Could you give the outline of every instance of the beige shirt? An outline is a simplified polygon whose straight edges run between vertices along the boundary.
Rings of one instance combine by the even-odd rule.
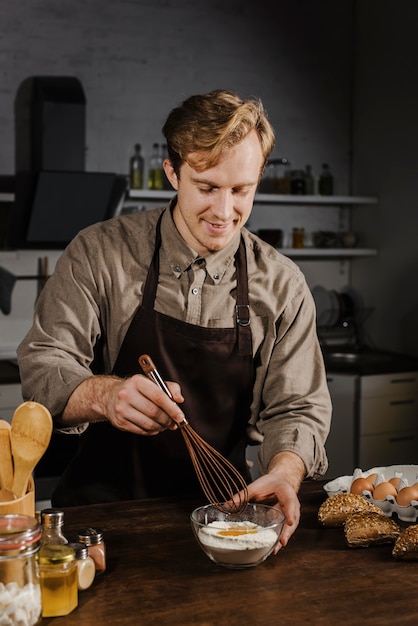
[[[24,398],[42,402],[55,417],[61,414],[71,393],[83,380],[92,375],[91,365],[94,358],[94,347],[100,339],[103,343],[104,370],[96,373],[110,374],[117,358],[121,344],[136,310],[141,303],[144,283],[154,248],[156,222],[163,208],[123,216],[95,224],[79,233],[64,251],[37,302],[33,326],[17,350]],[[330,427],[331,407],[322,355],[316,335],[315,307],[311,293],[298,266],[244,228],[242,232],[247,254],[251,325],[256,372],[250,423],[248,429],[250,439],[263,441],[261,452],[262,466],[266,469],[272,457],[281,450],[293,450],[304,460],[308,476],[317,477],[326,472],[327,462],[324,445]],[[201,258],[183,241],[174,224],[170,211],[166,211],[162,219],[159,281],[155,304],[155,310],[181,320],[206,327],[233,327],[235,323],[236,282],[234,258],[239,242],[238,234],[226,249]]]

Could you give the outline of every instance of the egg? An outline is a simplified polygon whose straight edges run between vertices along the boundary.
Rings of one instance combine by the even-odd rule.
[[[373,493],[373,498],[376,500],[384,500],[388,496],[397,496],[397,491],[393,484],[387,481],[383,481],[374,488]]]
[[[412,500],[418,501],[418,483],[413,484],[415,485],[405,487],[401,489],[398,493],[396,497],[397,504],[400,506],[409,506]]]
[[[397,490],[399,490],[399,484],[401,480],[401,478],[399,477],[393,477],[395,478],[391,478],[388,482],[392,484],[395,488]]]
[[[359,477],[353,481],[350,488],[350,492],[357,495],[361,495],[364,491],[368,491],[373,492],[373,484],[368,477]]]
[[[367,476],[366,475],[367,480],[371,482],[372,485],[374,486],[376,479],[378,475],[377,473],[373,473]]]

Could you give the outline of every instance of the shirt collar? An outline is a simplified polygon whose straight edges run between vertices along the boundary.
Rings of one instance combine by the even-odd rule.
[[[200,267],[206,267],[207,272],[215,282],[220,282],[230,264],[234,261],[234,257],[240,242],[240,232],[237,232],[227,247],[217,252],[211,253],[204,258],[204,263],[199,259],[202,259],[184,240],[176,228],[172,215],[172,211],[178,198],[174,197],[170,202],[163,216],[161,224],[162,246],[174,274],[178,278],[191,267],[194,263],[199,262]]]

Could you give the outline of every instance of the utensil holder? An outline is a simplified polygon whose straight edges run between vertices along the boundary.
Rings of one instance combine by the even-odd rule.
[[[28,483],[27,493],[23,496],[17,499],[0,503],[0,515],[15,514],[19,514],[34,517],[35,515],[35,486],[32,476]]]

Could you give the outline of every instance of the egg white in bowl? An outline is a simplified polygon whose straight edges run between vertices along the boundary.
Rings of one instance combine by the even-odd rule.
[[[285,520],[283,513],[278,509],[267,505],[255,503],[248,503],[244,510],[237,514],[222,512],[212,505],[200,506],[192,512],[190,518],[195,537],[199,545],[208,557],[216,564],[230,568],[239,569],[253,567],[265,561],[273,552],[278,542]]]

